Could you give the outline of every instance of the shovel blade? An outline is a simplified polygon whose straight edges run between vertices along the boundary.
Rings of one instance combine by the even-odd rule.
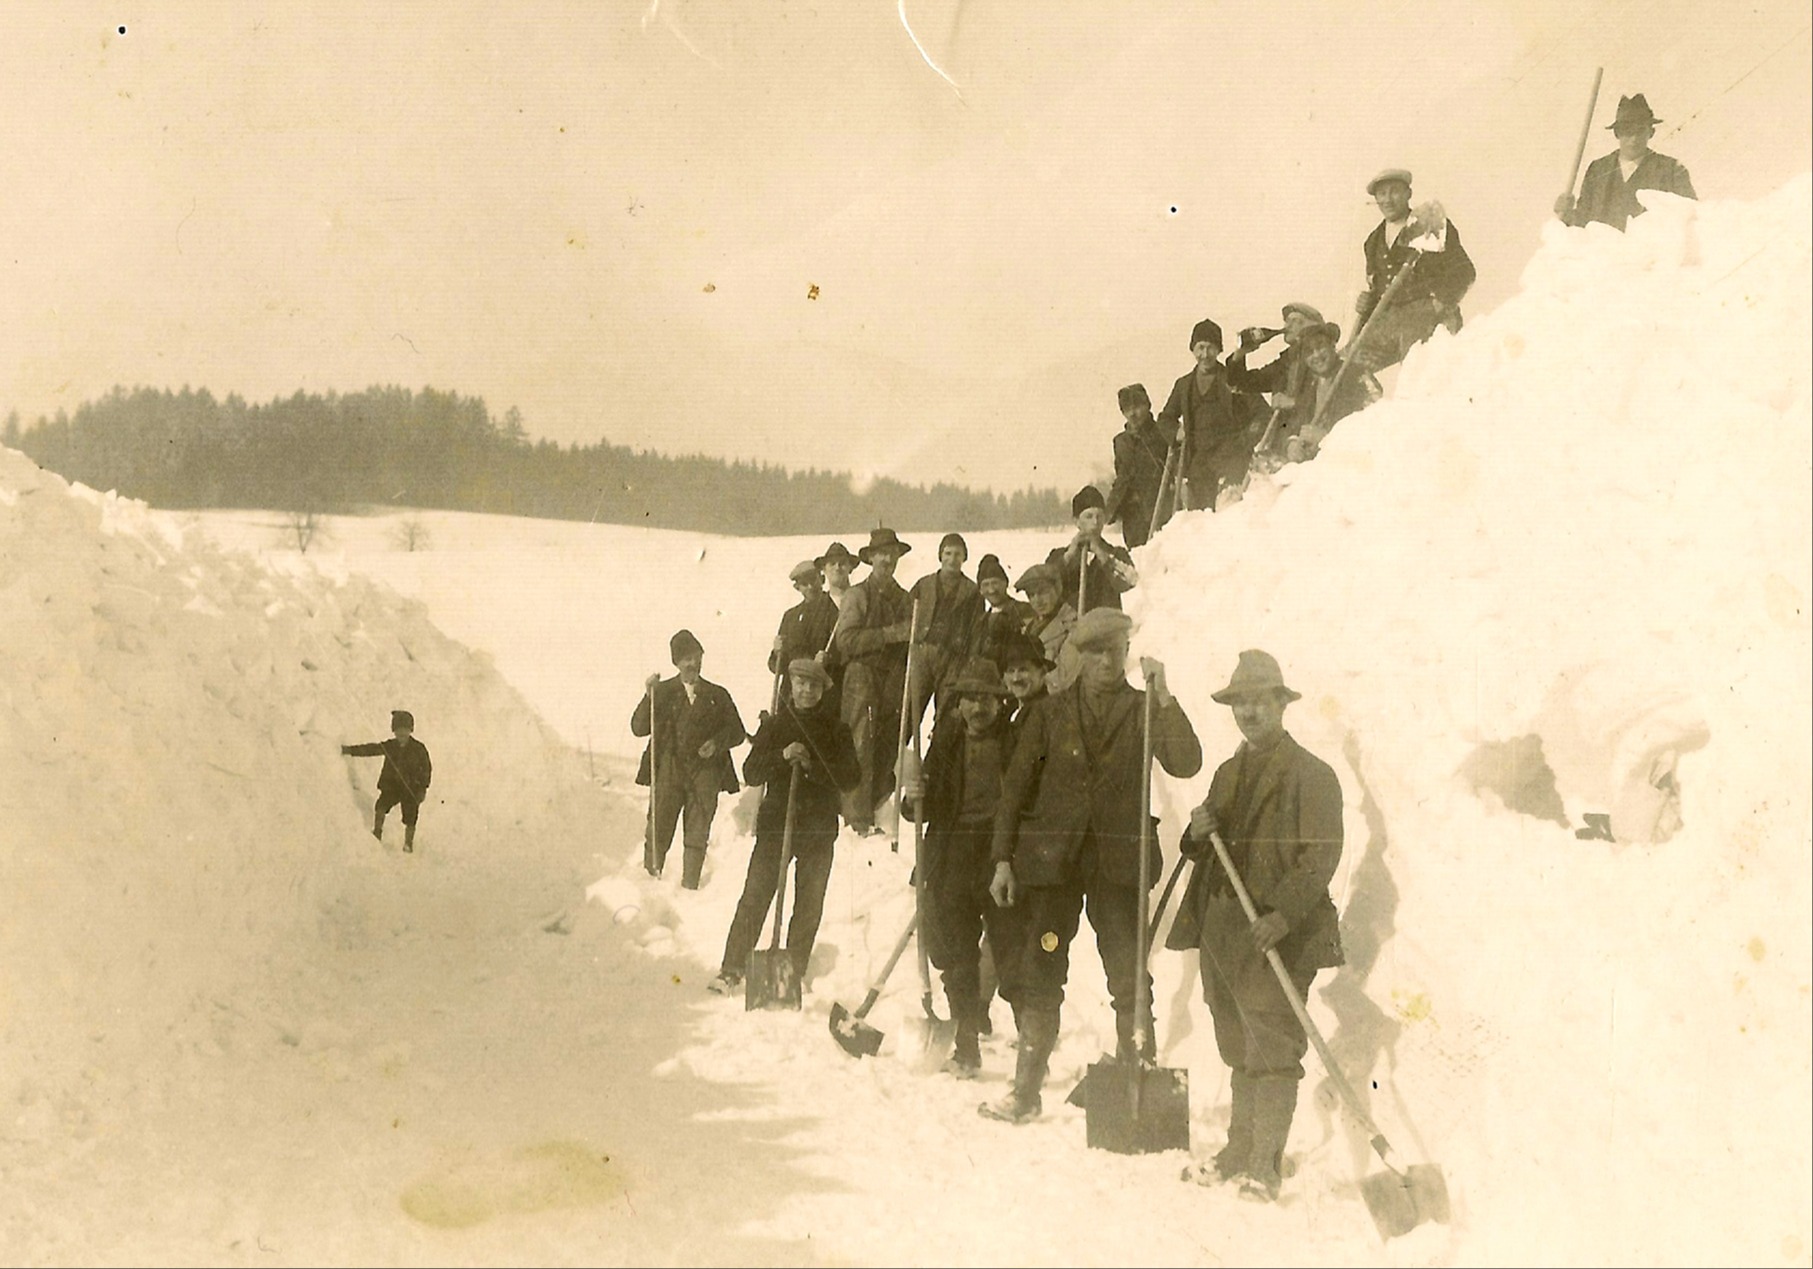
[[[745,1009],[800,1009],[802,1005],[801,985],[793,967],[790,954],[782,949],[751,952],[745,979]]]
[[[831,1011],[830,1029],[832,1036],[845,1052],[856,1058],[871,1057],[877,1055],[885,1034],[855,1016],[840,1003],[834,1003]]]
[[[1183,1069],[1150,1067],[1103,1060],[1089,1066],[1084,1082],[1087,1146],[1117,1153],[1137,1154],[1189,1148],[1188,1072]]]
[[[1450,1217],[1449,1197],[1444,1175],[1436,1164],[1411,1165],[1404,1173],[1385,1171],[1365,1177],[1361,1183],[1362,1195],[1382,1238],[1386,1240],[1406,1234],[1425,1221],[1446,1224]]]

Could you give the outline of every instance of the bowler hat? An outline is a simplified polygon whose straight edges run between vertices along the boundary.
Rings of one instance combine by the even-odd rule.
[[[1224,346],[1222,332],[1218,324],[1210,319],[1205,319],[1193,325],[1188,346],[1192,351],[1197,344],[1206,341],[1218,349]]]
[[[391,727],[393,731],[398,728],[405,728],[413,731],[414,723],[413,713],[406,710],[392,710],[391,715]]]
[[[674,634],[670,640],[670,660],[677,665],[682,660],[690,656],[702,656],[704,649],[696,637],[689,630],[683,629]]]
[[[1008,580],[1004,567],[996,555],[990,553],[983,556],[977,565],[976,576],[978,583],[991,578],[997,578],[1004,582]]]
[[[1244,698],[1276,692],[1288,702],[1300,699],[1301,694],[1285,686],[1278,661],[1263,650],[1249,649],[1239,653],[1238,662],[1227,687],[1213,694],[1211,699],[1218,703],[1230,705]]]
[[[816,682],[823,688],[829,688],[832,684],[831,674],[814,657],[799,657],[791,660],[788,664],[788,673],[790,678],[800,678]]]
[[[1048,586],[1061,592],[1064,584],[1064,579],[1058,570],[1047,562],[1041,562],[1026,569],[1015,584],[1015,588],[1023,593],[1027,593],[1040,586]]]
[[[884,527],[879,527],[871,531],[869,543],[858,551],[858,557],[864,563],[872,563],[872,557],[877,550],[891,549],[897,558],[912,550],[910,545],[900,540],[893,529]]]
[[[797,563],[789,572],[789,580],[795,583],[818,577],[821,567],[816,561],[808,560]]]
[[[1381,171],[1370,180],[1366,187],[1366,191],[1369,196],[1376,195],[1377,189],[1380,185],[1393,181],[1400,182],[1408,188],[1413,184],[1411,172],[1405,169],[1389,168]]]
[[[1010,695],[994,662],[982,657],[972,657],[965,664],[957,676],[949,685],[949,690],[958,695],[975,695],[1005,697]]]
[[[841,562],[853,567],[860,562],[857,556],[851,553],[841,541],[835,541],[830,544],[825,553],[815,559],[814,563],[822,569],[828,562]]]
[[[1132,618],[1121,610],[1104,607],[1093,609],[1079,618],[1071,633],[1070,643],[1080,650],[1098,647],[1116,640],[1123,640],[1129,638],[1133,624]]]
[[[1078,517],[1086,510],[1093,508],[1105,508],[1105,500],[1099,489],[1093,483],[1082,487],[1072,499],[1071,507],[1073,518]]]
[[[1652,126],[1661,122],[1653,113],[1642,93],[1621,97],[1613,123],[1607,127],[1615,132],[1620,128],[1627,126],[1639,127]]]
[[[1047,657],[1043,642],[1035,636],[1021,632],[1010,635],[1003,641],[996,658],[997,664],[1004,670],[1018,664],[1035,664],[1050,672],[1056,665]]]

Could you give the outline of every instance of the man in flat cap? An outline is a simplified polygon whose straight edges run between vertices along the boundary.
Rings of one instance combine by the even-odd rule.
[[[1027,598],[1032,614],[1023,627],[1023,632],[1038,641],[1050,666],[1047,686],[1051,692],[1060,691],[1074,681],[1080,669],[1080,655],[1069,642],[1078,617],[1074,607],[1064,599],[1064,578],[1058,567],[1049,563],[1041,563],[1026,570],[1015,585]]]
[[[1181,853],[1197,861],[1166,945],[1170,949],[1200,948],[1202,980],[1221,1056],[1231,1070],[1233,1109],[1227,1145],[1188,1175],[1205,1184],[1238,1179],[1244,1196],[1270,1201],[1279,1193],[1282,1157],[1294,1114],[1307,1038],[1264,955],[1275,947],[1301,999],[1318,971],[1343,963],[1337,917],[1328,889],[1343,850],[1342,793],[1333,769],[1301,747],[1283,728],[1284,709],[1300,695],[1286,686],[1276,659],[1261,650],[1242,651],[1230,683],[1212,699],[1230,706],[1245,741],[1214,775],[1206,800],[1193,811]],[[1218,832],[1261,917],[1249,923],[1209,839]]]
[[[915,677],[912,725],[917,726],[929,701],[936,700],[943,709],[947,681],[957,673],[976,647],[983,604],[978,585],[962,571],[968,557],[967,543],[959,533],[945,533],[938,548],[939,568],[919,580],[908,590],[918,616],[912,657]]]
[[[1106,501],[1094,484],[1086,485],[1071,500],[1077,531],[1068,545],[1051,550],[1044,562],[1057,570],[1064,586],[1063,596],[1080,617],[1097,608],[1121,609],[1121,594],[1137,586],[1138,574],[1129,551],[1106,541],[1102,536],[1106,521]]]
[[[829,645],[839,614],[838,606],[825,594],[819,565],[814,559],[796,564],[788,575],[801,601],[783,613],[768,663],[769,672],[777,676],[781,693],[786,692],[785,667],[799,657],[819,657]]]
[[[1274,329],[1250,327],[1241,330],[1237,347],[1226,359],[1225,371],[1228,382],[1235,390],[1251,393],[1293,394],[1301,380],[1301,358],[1297,347],[1303,330],[1324,321],[1321,311],[1301,301],[1283,305],[1281,312],[1282,327]],[[1272,361],[1257,369],[1249,369],[1247,358],[1271,340],[1281,335],[1285,346]],[[1288,405],[1288,401],[1280,402],[1274,395],[1273,406]]]
[[[720,793],[739,790],[730,752],[748,737],[736,706],[726,688],[702,679],[703,646],[689,630],[680,630],[670,639],[670,657],[678,673],[667,679],[652,673],[645,682],[645,693],[630,718],[632,735],[651,738],[642,755],[635,783],[651,788],[651,823],[645,845],[645,869],[652,876],[661,877],[677,823],[683,819],[683,889],[698,889]]]
[[[1354,307],[1363,332],[1349,354],[1360,368],[1374,372],[1402,361],[1412,347],[1428,339],[1438,324],[1457,334],[1462,324],[1459,303],[1476,278],[1476,270],[1464,247],[1457,227],[1434,203],[1426,204],[1415,217],[1411,213],[1412,175],[1405,169],[1385,169],[1368,182],[1367,191],[1379,208],[1382,219],[1363,243],[1367,282]],[[1380,307],[1399,273],[1407,274],[1386,305]],[[1414,246],[1433,236],[1440,246]]]
[[[1164,433],[1178,437],[1184,507],[1214,510],[1223,491],[1240,486],[1245,479],[1253,440],[1252,429],[1256,408],[1253,398],[1234,390],[1221,364],[1222,332],[1217,323],[1207,318],[1193,326],[1188,347],[1197,364],[1192,371],[1176,380],[1158,419]]]
[[[985,554],[978,564],[976,582],[984,605],[978,623],[977,654],[999,663],[999,653],[1007,640],[1019,634],[1033,614],[1028,603],[1012,597],[1006,568],[994,554]]]
[[[1344,363],[1338,352],[1341,331],[1337,324],[1326,322],[1303,328],[1297,345],[1303,372],[1298,387],[1279,414],[1279,424],[1263,461],[1275,466],[1278,461],[1301,462],[1314,458],[1321,443],[1339,420],[1378,401],[1383,392],[1376,378],[1369,372],[1350,366],[1343,372]]]
[[[815,658],[798,658],[788,665],[788,696],[779,713],[762,720],[743,768],[748,784],[765,786],[756,821],[756,836],[744,886],[727,937],[719,973],[707,987],[717,995],[737,992],[779,882],[787,826],[789,789],[794,771],[799,773],[792,838],[792,912],[787,925],[786,950],[796,982],[805,979],[820,922],[834,856],[841,793],[853,787],[861,774],[847,728],[823,700],[831,678]]]
[[[1617,149],[1588,165],[1577,203],[1570,192],[1559,197],[1554,211],[1569,225],[1578,226],[1599,222],[1623,231],[1629,219],[1645,211],[1635,194],[1642,189],[1656,190],[1689,199],[1698,199],[1687,170],[1679,161],[1648,148],[1658,122],[1642,93],[1620,98],[1613,124],[1608,125],[1617,141]]]
[[[1020,1124],[1038,1115],[1048,1059],[1057,1038],[1071,945],[1086,907],[1113,1001],[1121,1056],[1135,1057],[1135,993],[1143,986],[1150,1004],[1150,985],[1137,966],[1140,853],[1147,834],[1141,818],[1144,771],[1143,720],[1146,692],[1152,693],[1152,751],[1165,771],[1181,779],[1196,774],[1202,762],[1200,743],[1156,662],[1144,662],[1146,691],[1134,689],[1124,677],[1132,621],[1119,611],[1099,608],[1080,619],[1073,638],[1084,660],[1078,683],[1051,696],[1029,713],[1005,775],[993,835],[991,896],[1003,907],[1020,907],[1023,934],[1015,1015],[1021,1043],[1013,1088],[1003,1100],[981,1107],[984,1116]],[[1155,1056],[1155,1041],[1147,1035],[1140,1058]]]
[[[1143,384],[1132,384],[1120,389],[1116,400],[1125,426],[1113,437],[1114,479],[1104,512],[1105,523],[1120,522],[1123,542],[1129,549],[1144,545],[1151,536],[1168,465],[1174,467],[1172,449],[1176,438],[1153,417],[1150,398]],[[1169,520],[1173,500],[1168,499],[1158,526]]]
[[[899,559],[912,548],[887,527],[872,530],[870,540],[857,554],[870,570],[868,577],[848,590],[832,644],[834,657],[843,667],[841,716],[851,732],[863,777],[845,796],[844,820],[861,835],[879,833],[874,823],[874,808],[892,794],[897,756],[894,751],[905,684],[907,650],[912,634],[912,607],[909,595],[894,578]]]

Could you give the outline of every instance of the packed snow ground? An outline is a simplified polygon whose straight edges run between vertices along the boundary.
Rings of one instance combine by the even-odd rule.
[[[1754,205],[1662,201],[1626,235],[1552,228],[1516,299],[1413,355],[1391,401],[1341,425],[1315,464],[1288,470],[1227,513],[1181,517],[1140,559],[1136,651],[1161,656],[1210,756],[1201,778],[1156,782],[1166,851],[1237,733],[1210,699],[1244,646],[1268,647],[1303,694],[1286,725],[1339,772],[1347,798],[1347,852],[1335,886],[1350,966],[1319,981],[1313,1009],[1400,1152],[1444,1166],[1456,1219],[1381,1245],[1354,1190],[1370,1158],[1310,1064],[1285,1204],[1263,1209],[1177,1182],[1180,1155],[1122,1158],[1084,1149],[1082,1116],[1058,1099],[1112,1032],[1097,964],[1080,946],[1044,1120],[1015,1130],[974,1117],[1012,1067],[1005,1007],[977,1085],[921,1072],[918,985],[909,957],[871,1018],[890,1036],[878,1059],[855,1063],[826,1034],[830,1002],[856,1004],[910,910],[907,851],[843,840],[804,1014],[753,1014],[705,994],[748,855],[748,798],[726,801],[701,893],[640,875],[641,796],[628,787],[628,714],[675,627],[691,627],[753,726],[788,567],[825,540],[752,541],[431,513],[428,551],[399,550],[394,517],[338,521],[305,561],[275,547],[270,515],[161,516],[64,491],[13,454],[0,471],[7,651],[7,979],[0,1157],[10,1201],[0,1236],[7,1259],[898,1261],[921,1263],[1808,1263],[1809,1231],[1809,572],[1809,190],[1805,179]],[[392,706],[413,707],[438,773],[414,860],[363,835],[374,777],[330,746],[378,735]],[[1227,1096],[1189,957],[1156,955],[1162,1060],[1190,1068],[1197,1149],[1218,1146]],[[1504,805],[1533,780],[1488,747],[1539,735],[1562,814],[1546,819]],[[1017,572],[1062,535],[972,535]],[[263,553],[274,573],[177,531],[184,521]],[[1575,838],[1590,812],[1610,814],[1620,843]],[[903,577],[931,567],[936,535],[916,535]]]

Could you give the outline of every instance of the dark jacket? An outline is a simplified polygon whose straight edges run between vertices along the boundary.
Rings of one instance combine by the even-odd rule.
[[[1021,885],[1054,886],[1067,881],[1087,836],[1094,839],[1102,875],[1110,884],[1137,885],[1139,864],[1144,692],[1122,681],[1110,694],[1108,707],[1094,728],[1086,726],[1081,684],[1057,692],[1027,714],[1003,783],[1002,800],[995,824],[993,859],[1011,862]],[[1162,768],[1175,777],[1186,778],[1201,770],[1201,746],[1186,715],[1174,700],[1153,712],[1153,750]],[[1156,882],[1159,869],[1154,866],[1149,881]]]
[[[1301,970],[1342,964],[1337,914],[1328,891],[1343,844],[1342,796],[1338,778],[1327,764],[1302,748],[1287,734],[1264,756],[1244,744],[1216,770],[1206,801],[1259,913],[1274,911],[1284,915],[1290,930],[1277,947],[1287,967]],[[1197,859],[1166,946],[1179,951],[1209,943],[1231,974],[1233,967],[1225,958],[1258,956],[1246,932],[1248,925],[1210,843],[1196,844],[1186,830],[1182,853]]]
[[[688,780],[703,762],[719,771],[718,788],[725,793],[739,789],[729,751],[746,740],[747,734],[735,704],[726,689],[701,678],[695,683],[697,699],[689,705],[683,685],[677,675],[659,682],[654,689],[656,735],[654,741],[659,743],[663,778],[675,770]],[[645,692],[631,717],[632,735],[650,736],[649,695]],[[635,783],[649,785],[651,745],[644,748]],[[717,742],[717,751],[710,760],[700,758],[697,751],[708,738]]]
[[[1313,457],[1316,449],[1340,420],[1371,405],[1381,397],[1382,390],[1376,378],[1356,364],[1342,376],[1342,359],[1336,357],[1324,377],[1306,372],[1291,407],[1281,411],[1272,446],[1274,453],[1282,454],[1290,438],[1301,438],[1307,449],[1306,457]],[[1318,419],[1318,407],[1324,384],[1332,392]]]
[[[936,827],[947,827],[957,820],[963,803],[965,758],[970,738],[966,724],[956,709],[939,714],[921,768],[921,780],[924,791],[923,801],[917,806],[903,800],[902,809],[907,818]],[[996,722],[988,733],[999,739],[1002,745],[1003,773],[1018,734],[1004,705]]]
[[[814,656],[828,647],[840,612],[829,596],[822,592],[793,606],[783,614],[778,630],[779,652],[771,651],[768,663],[769,673],[782,673],[791,660]]]
[[[1234,390],[1225,373],[1217,374],[1205,390],[1199,386],[1195,369],[1177,379],[1157,420],[1169,434],[1178,435],[1182,449],[1182,476],[1197,488],[1191,492],[1194,499],[1207,506],[1220,486],[1240,483],[1246,476],[1253,440],[1252,429],[1256,408],[1253,398]]]
[[[913,601],[917,601],[918,624],[914,632],[915,656],[929,655],[933,684],[938,686],[960,669],[964,660],[973,653],[979,633],[978,626],[985,604],[976,583],[966,575],[958,574],[947,589],[940,570],[917,580],[908,592],[910,617]]]
[[[432,778],[432,764],[429,752],[423,744],[412,736],[402,739],[393,737],[378,742],[342,746],[342,754],[361,757],[382,756],[384,760],[378,782],[379,792],[392,794],[418,802],[424,799]]]
[[[1104,562],[1092,553],[1085,566],[1087,574],[1087,608],[1079,606],[1079,588],[1082,570],[1076,563],[1065,559],[1070,543],[1049,552],[1045,562],[1058,570],[1064,586],[1061,606],[1068,605],[1077,616],[1094,609],[1106,607],[1118,610],[1122,608],[1121,593],[1133,587],[1126,583]],[[1101,544],[1109,555],[1129,567],[1134,565],[1130,551],[1105,540]]]
[[[1657,190],[1697,200],[1687,169],[1674,158],[1651,151],[1640,161],[1628,182],[1623,177],[1616,151],[1594,161],[1588,166],[1574,211],[1566,220],[1569,225],[1580,226],[1594,222],[1604,223],[1622,231],[1630,218],[1642,214],[1644,209],[1635,195],[1641,189]]]
[[[1363,249],[1368,284],[1361,298],[1362,319],[1383,296],[1401,269],[1408,267],[1411,271],[1393,299],[1393,308],[1433,302],[1440,309],[1455,311],[1476,277],[1476,270],[1462,243],[1460,232],[1452,221],[1447,222],[1445,248],[1438,252],[1417,252],[1409,244],[1419,236],[1413,224],[1407,224],[1388,248],[1385,238],[1385,224],[1382,220],[1366,238]]]
[[[984,608],[977,623],[976,655],[997,662],[1006,641],[1011,635],[1022,632],[1035,614],[1030,604],[1008,596],[999,609]]]
[[[1105,517],[1108,523],[1121,522],[1123,540],[1130,547],[1143,545],[1150,537],[1154,509],[1157,505],[1166,464],[1175,433],[1153,417],[1142,422],[1129,424],[1113,437],[1115,477],[1107,502]]]
[[[787,703],[777,715],[764,717],[753,740],[743,771],[748,784],[766,786],[756,820],[757,833],[784,830],[792,764],[782,756],[786,747],[796,741],[805,744],[809,755],[801,770],[795,813],[796,831],[836,833],[842,792],[855,788],[862,775],[848,727],[822,702],[807,711]]]

